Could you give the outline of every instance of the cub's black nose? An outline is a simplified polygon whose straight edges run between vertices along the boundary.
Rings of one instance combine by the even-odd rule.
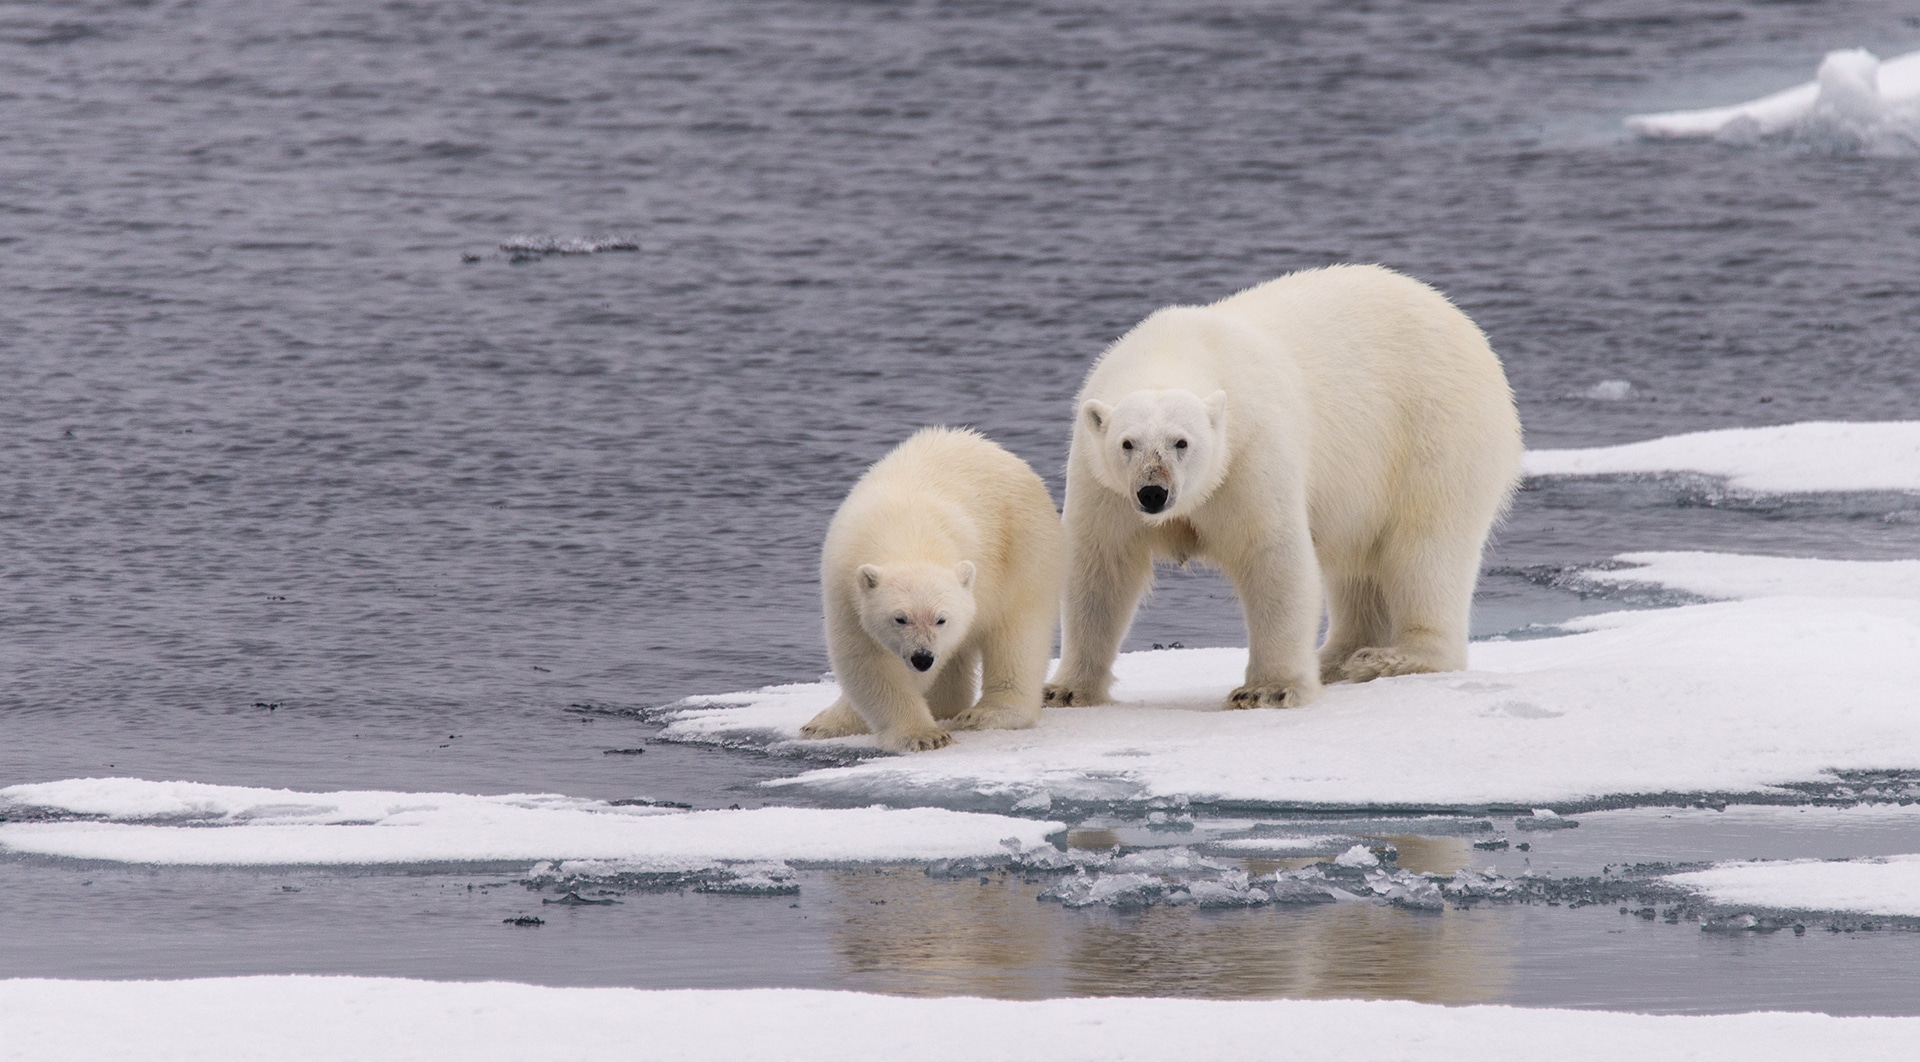
[[[1137,493],[1137,498],[1142,509],[1151,514],[1160,512],[1166,505],[1168,494],[1167,490],[1163,487],[1155,485],[1149,485],[1140,488]]]
[[[911,666],[921,672],[926,672],[932,667],[935,661],[934,655],[923,650],[912,653],[909,658]]]

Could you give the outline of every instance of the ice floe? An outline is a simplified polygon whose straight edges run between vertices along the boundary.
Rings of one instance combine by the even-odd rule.
[[[929,1062],[971,1062],[983,1058],[1040,1058],[1062,1062],[1274,1055],[1278,1043],[1290,1054],[1405,1062],[1443,1057],[1535,1057],[1544,1050],[1562,1062],[1610,1062],[1621,1057],[1686,1058],[1709,1062],[1763,1062],[1825,1057],[1861,1062],[1911,1058],[1920,1019],[1781,1013],[1665,1016],[1490,1006],[1451,1007],[1400,1001],[1083,998],[1018,1001],[958,997],[912,998],[807,990],[654,991],[624,988],[559,988],[497,982],[451,983],[375,978],[282,976],[166,981],[0,981],[0,1060],[136,1058],[160,1062],[460,1059],[464,1062],[515,1062],[534,1057],[644,1057],[650,1059],[780,1058],[801,1062],[887,1057]]]
[[[1630,567],[1588,570],[1580,573],[1583,580],[1619,584],[1650,583],[1711,599],[1739,599],[1760,597],[1795,596],[1830,598],[1920,598],[1920,560],[1875,561],[1843,561],[1698,552],[1642,552],[1621,555],[1615,560]]]
[[[775,807],[747,810],[686,811],[626,805],[547,794],[484,796],[448,793],[310,792],[120,778],[92,778],[0,788],[0,812],[94,816],[87,820],[0,821],[0,851],[131,863],[191,865],[293,865],[598,860],[604,872],[685,872],[724,863],[916,861],[999,853],[1006,838],[1033,846],[1061,827],[1056,823],[932,809],[855,808],[842,810]]]
[[[1890,596],[1905,584],[1882,563],[1644,554],[1644,566],[1599,574],[1631,581],[1667,581],[1716,596],[1803,590],[1825,579],[1875,594],[1775,596],[1585,617],[1568,623],[1566,636],[1473,644],[1469,671],[1330,686],[1321,701],[1298,710],[1228,712],[1219,705],[1243,675],[1244,649],[1169,650],[1124,654],[1117,663],[1116,705],[1047,711],[1032,730],[964,733],[946,750],[824,766],[763,785],[856,803],[875,800],[974,809],[1053,809],[1076,804],[1470,808],[1625,803],[1648,795],[1778,793],[1784,785],[1834,782],[1836,772],[1920,768],[1920,596]],[[819,746],[795,741],[799,726],[837,694],[824,682],[680,703],[664,713],[668,740],[755,744],[806,755]]]
[[[1749,906],[1763,909],[1849,913],[1920,918],[1920,855],[1903,855],[1875,859],[1832,861],[1777,861],[1730,863],[1703,870],[1671,875],[1664,880],[1699,893],[1706,899],[1720,906]]]
[[[1743,143],[1767,139],[1784,140],[1827,151],[1888,153],[1907,152],[1920,145],[1920,50],[1882,61],[1864,48],[1828,52],[1812,81],[1736,105],[1631,116],[1624,121],[1630,131],[1648,139],[1712,139]]]
[[[1862,491],[1920,491],[1920,422],[1805,422],[1781,426],[1703,431],[1608,447],[1528,451],[1522,465],[1528,476],[1583,476],[1621,474],[1691,473],[1725,478],[1734,489],[1763,493]]]

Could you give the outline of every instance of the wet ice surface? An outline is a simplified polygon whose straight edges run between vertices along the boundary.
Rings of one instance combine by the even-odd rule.
[[[1831,49],[1913,50],[1910,4],[1780,5],[1680,13],[1609,1],[1569,14],[1528,4],[1137,7],[742,5],[447,7],[331,3],[23,8],[0,34],[9,87],[4,341],[14,385],[0,390],[5,588],[0,786],[106,775],[317,792],[368,790],[669,802],[709,811],[817,801],[760,785],[817,765],[751,750],[664,743],[643,713],[691,695],[814,679],[823,669],[814,581],[820,531],[858,469],[924,422],[975,423],[1059,482],[1065,405],[1092,354],[1148,311],[1334,260],[1382,261],[1437,283],[1485,326],[1507,362],[1534,449],[1630,443],[1705,429],[1914,417],[1915,245],[1900,239],[1920,203],[1905,159],[1630,141],[1620,117],[1753,97],[1799,80]],[[1522,830],[1506,811],[1444,819],[1136,807],[1083,810],[1069,844],[1119,865],[848,868],[742,862],[726,877],[575,859],[293,870],[146,866],[0,855],[0,973],[135,978],[292,970],[647,986],[825,985],[900,993],[1363,996],[1688,1010],[1795,1007],[1850,1013],[1910,1009],[1915,936],[1894,919],[1701,932],[1698,919],[1756,920],[1657,882],[1718,863],[1920,852],[1902,824],[1821,827],[1724,812],[1578,811],[1575,829]],[[1582,614],[1693,603],[1713,593],[1594,578],[1594,565],[1652,549],[1885,561],[1920,557],[1920,502],[1878,481],[1823,495],[1770,494],[1672,464],[1603,478],[1530,480],[1488,559],[1475,633],[1522,638]],[[1215,576],[1165,572],[1127,647],[1242,645],[1239,610]],[[1911,799],[1911,775],[1863,771],[1776,796],[1836,803]],[[1434,910],[1392,902],[1467,865],[1484,897]],[[1149,906],[1066,905],[1080,876],[1128,875]],[[1618,876],[1660,902],[1579,903]],[[1394,849],[1392,868],[1339,866],[1355,845]]]

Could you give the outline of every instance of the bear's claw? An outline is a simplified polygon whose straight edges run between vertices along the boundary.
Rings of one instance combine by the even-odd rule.
[[[943,729],[936,728],[931,730],[914,732],[909,734],[892,736],[883,743],[888,750],[896,752],[913,752],[928,751],[944,747],[951,744],[953,740],[951,733]]]
[[[1307,700],[1296,687],[1268,686],[1243,686],[1233,691],[1226,703],[1226,708],[1234,710],[1261,708],[1292,708],[1302,706]]]

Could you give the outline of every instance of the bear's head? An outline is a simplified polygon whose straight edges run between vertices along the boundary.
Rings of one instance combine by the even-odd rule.
[[[1226,393],[1220,390],[1204,399],[1182,388],[1132,391],[1114,406],[1091,398],[1082,405],[1081,423],[1090,444],[1093,474],[1106,486],[1124,496],[1149,524],[1190,515],[1223,480],[1227,464]]]
[[[894,653],[915,672],[930,672],[964,641],[975,614],[973,586],[976,570],[974,563],[963,561],[953,567],[931,564],[860,565],[855,574],[859,618],[862,629],[879,645]]]

